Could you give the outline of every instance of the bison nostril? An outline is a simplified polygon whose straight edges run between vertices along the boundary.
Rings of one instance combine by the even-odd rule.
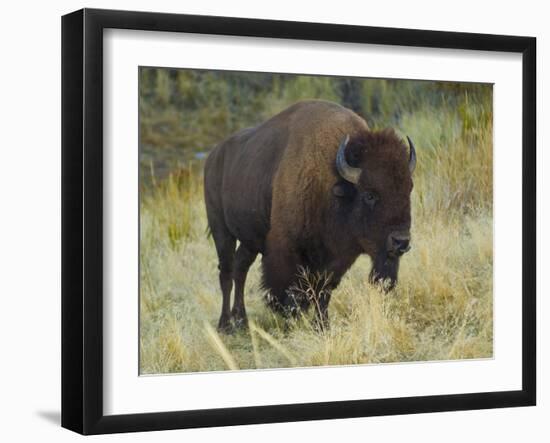
[[[402,253],[406,252],[410,249],[409,244],[409,240],[407,239],[400,239],[402,240],[397,240],[396,245],[397,252],[398,251]]]
[[[388,245],[388,252],[396,254],[401,255],[407,252],[410,248],[410,237],[401,235],[403,236],[390,235]]]

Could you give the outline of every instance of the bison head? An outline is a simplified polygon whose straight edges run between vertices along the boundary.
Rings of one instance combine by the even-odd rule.
[[[340,206],[345,212],[345,225],[349,233],[361,250],[371,256],[373,264],[369,279],[373,282],[385,282],[388,290],[396,286],[400,257],[409,250],[411,218],[410,196],[413,186],[412,175],[416,165],[416,155],[414,145],[408,136],[408,148],[392,129],[365,134],[351,139],[347,134],[341,142],[336,157],[336,169],[341,179],[334,187],[334,193],[339,199]]]

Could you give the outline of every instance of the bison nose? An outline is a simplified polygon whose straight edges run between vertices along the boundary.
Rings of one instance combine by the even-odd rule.
[[[397,232],[392,232],[388,237],[387,243],[387,247],[388,253],[393,255],[400,256],[410,250],[410,237],[409,233]]]

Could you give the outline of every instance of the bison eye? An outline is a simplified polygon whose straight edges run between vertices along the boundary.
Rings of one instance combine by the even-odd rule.
[[[378,199],[378,197],[376,193],[372,191],[366,191],[363,195],[363,200],[367,206],[372,209]]]

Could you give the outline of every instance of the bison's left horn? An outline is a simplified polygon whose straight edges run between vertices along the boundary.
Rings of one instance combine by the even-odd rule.
[[[337,169],[340,175],[346,180],[354,184],[358,183],[361,172],[361,169],[350,166],[347,162],[345,156],[345,152],[349,139],[349,135],[346,136],[339,146],[336,158],[336,163]]]
[[[412,175],[415,169],[416,165],[416,154],[414,145],[411,139],[407,136],[407,138],[409,145],[410,151],[408,164],[411,175]]]

